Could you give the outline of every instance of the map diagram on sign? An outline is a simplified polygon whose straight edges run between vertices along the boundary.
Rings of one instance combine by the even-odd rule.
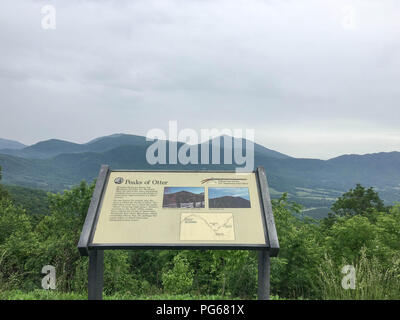
[[[235,240],[233,218],[232,213],[201,214],[199,213],[181,213],[180,230],[180,240]]]

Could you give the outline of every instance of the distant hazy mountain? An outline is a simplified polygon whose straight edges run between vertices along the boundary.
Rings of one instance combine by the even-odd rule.
[[[0,149],[10,149],[12,150],[17,149],[21,149],[27,146],[17,141],[5,139],[0,138]]]
[[[57,139],[53,139],[42,141],[30,146],[17,150],[12,150],[8,149],[4,150],[0,150],[0,154],[6,154],[24,158],[37,159],[41,159],[50,158],[60,154],[67,153],[99,152],[104,152],[123,145],[129,145],[133,146],[147,144],[145,137],[125,134],[117,134],[115,135],[101,137],[84,144],[79,144]]]
[[[187,165],[150,165],[146,160],[146,148],[153,142],[147,142],[145,137],[132,135],[118,134],[99,138],[84,144],[78,144],[60,140],[47,140],[19,150],[0,150],[0,165],[3,169],[3,182],[7,184],[26,186],[47,190],[58,191],[71,187],[83,179],[91,182],[97,175],[101,164],[107,164],[116,169],[208,170],[234,170],[236,165],[215,165],[209,164]],[[346,155],[327,160],[293,158],[272,150],[265,148],[260,145],[255,145],[255,166],[261,165],[266,168],[272,197],[279,197],[283,192],[287,192],[292,200],[300,203],[309,208],[316,208],[325,212],[335,199],[357,183],[374,187],[388,204],[400,200],[400,152],[380,153],[361,155]],[[222,142],[220,151],[222,162],[224,147]],[[179,143],[178,148],[183,144]]]
[[[230,149],[231,150],[233,146],[237,145],[242,147],[244,151],[246,148],[247,141],[246,139],[242,139],[230,137],[228,136],[229,141],[228,139],[227,142],[231,141],[231,143],[227,146],[225,146],[225,140],[228,137],[227,136],[225,135],[212,139],[207,142],[203,143],[202,145],[209,143],[209,151],[211,155],[211,150],[212,144],[216,141],[220,140],[220,145],[222,150],[226,149]],[[259,144],[255,143],[254,144],[254,151],[255,155],[258,155],[271,158],[280,159],[285,159],[292,158],[289,156],[281,153],[267,148]],[[220,153],[223,154],[223,152]]]

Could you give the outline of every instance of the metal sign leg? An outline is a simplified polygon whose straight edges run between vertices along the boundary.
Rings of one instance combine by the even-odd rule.
[[[267,250],[260,250],[259,252],[258,263],[258,300],[269,300],[270,296],[270,258],[269,251]]]
[[[102,300],[103,282],[103,270],[104,250],[89,250],[89,259],[88,282],[88,300]]]

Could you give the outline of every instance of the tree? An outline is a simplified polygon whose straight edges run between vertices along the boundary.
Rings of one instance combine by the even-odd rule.
[[[162,280],[164,288],[167,292],[174,294],[182,294],[189,293],[192,287],[193,281],[193,270],[191,270],[188,260],[181,254],[177,254],[173,260],[173,269],[167,270],[162,274]]]
[[[372,187],[365,189],[361,184],[357,184],[355,188],[350,190],[342,195],[332,206],[331,209],[334,213],[340,216],[344,216],[348,215],[352,216],[357,215],[368,215],[374,211],[383,212],[387,212],[388,208],[384,206],[384,202],[380,198],[377,192],[374,191]]]

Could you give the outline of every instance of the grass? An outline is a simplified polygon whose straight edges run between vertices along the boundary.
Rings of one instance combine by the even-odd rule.
[[[19,290],[13,290],[0,292],[0,300],[87,300],[88,298],[87,294],[70,292],[61,292],[54,290],[37,289],[32,291],[26,292]],[[212,295],[206,296],[200,296],[185,294],[178,295],[164,294],[160,294],[147,296],[117,293],[112,295],[103,295],[103,300],[212,300],[229,299],[226,297]]]
[[[70,292],[68,293],[52,290],[36,289],[36,290],[25,292],[18,290],[0,291],[0,300],[87,300],[88,298],[87,294]],[[137,295],[116,293],[112,295],[103,295],[103,300],[236,300],[239,298],[231,298],[226,296],[212,295],[196,295],[184,294],[174,295],[170,294],[144,295]],[[278,296],[271,296],[271,300],[279,300]]]
[[[362,249],[360,258],[358,262],[354,263],[356,278],[354,289],[344,289],[341,285],[342,275],[329,257],[325,258],[324,266],[320,267],[320,279],[323,290],[323,298],[331,300],[383,300],[392,299],[396,300],[400,299],[400,259],[394,258],[390,268],[386,268],[380,265],[376,258],[366,258],[365,249]]]

